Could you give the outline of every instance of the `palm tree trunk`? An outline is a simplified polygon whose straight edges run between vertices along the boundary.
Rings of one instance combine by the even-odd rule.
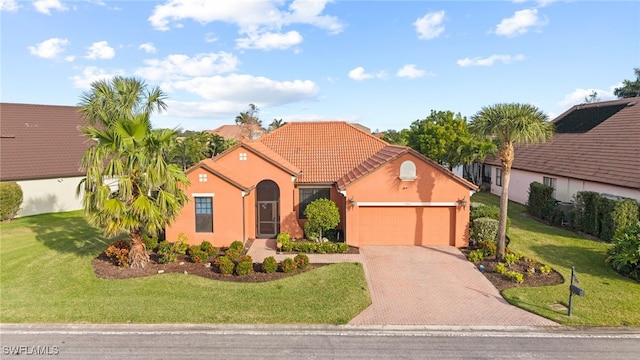
[[[144,268],[149,261],[149,256],[146,250],[146,246],[142,238],[142,233],[139,229],[131,233],[131,245],[129,255],[129,263],[131,268]]]
[[[497,260],[500,261],[504,260],[506,249],[506,234],[508,211],[508,192],[510,180],[510,173],[514,158],[514,148],[512,143],[506,143],[500,148],[499,155],[502,166],[502,191],[500,201],[499,226],[498,228],[497,251]]]

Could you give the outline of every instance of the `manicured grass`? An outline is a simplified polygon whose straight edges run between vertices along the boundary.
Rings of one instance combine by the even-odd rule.
[[[508,211],[511,224],[508,234],[511,240],[510,248],[517,252],[522,251],[527,256],[549,265],[564,276],[566,282],[562,285],[533,288],[512,288],[502,292],[505,299],[515,305],[560,323],[569,325],[616,326],[640,326],[640,284],[618,274],[605,264],[606,252],[611,244],[589,240],[573,232],[549,226],[523,215],[526,211],[526,207],[510,201]],[[575,266],[577,277],[580,281],[578,285],[585,290],[585,297],[573,297],[573,316],[568,318],[566,310],[561,312],[550,308],[550,304],[561,304],[568,306],[571,266]],[[499,197],[486,193],[479,193],[472,196],[472,201],[499,206]]]
[[[329,265],[292,277],[265,283],[240,283],[216,281],[191,275],[165,274],[150,277],[121,280],[107,280],[95,278],[90,261],[107,247],[109,241],[103,238],[98,230],[87,225],[80,211],[27,217],[0,225],[0,322],[147,323],[286,323],[344,324],[368,306],[370,302],[362,265],[350,263]]]

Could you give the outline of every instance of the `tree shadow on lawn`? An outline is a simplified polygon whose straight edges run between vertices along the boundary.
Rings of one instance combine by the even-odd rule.
[[[69,213],[56,213],[26,217],[22,219],[26,226],[33,230],[35,234],[35,239],[51,249],[63,253],[73,253],[80,256],[95,255],[99,253],[105,249],[111,241],[103,236],[100,230],[89,225],[81,213],[73,212]]]
[[[575,265],[576,276],[579,277],[581,273],[593,276],[619,280],[628,279],[617,273],[605,263],[606,256],[606,250],[600,250],[586,247],[572,246],[548,245],[536,245],[529,247],[544,258],[553,265],[564,267],[570,271],[571,267]]]

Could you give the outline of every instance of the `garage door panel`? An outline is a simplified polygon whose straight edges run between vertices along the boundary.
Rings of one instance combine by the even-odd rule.
[[[359,222],[360,245],[452,245],[453,233],[453,221],[454,209],[449,207],[384,207],[360,207],[359,212]]]

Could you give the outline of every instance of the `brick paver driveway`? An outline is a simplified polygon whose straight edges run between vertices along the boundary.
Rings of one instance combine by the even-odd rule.
[[[395,246],[379,247],[360,247],[361,254],[372,300],[372,304],[348,324],[355,325],[449,325],[472,326],[556,326],[559,324],[508,304],[501,296],[498,291],[464,256],[458,249],[451,247],[427,247]]]

